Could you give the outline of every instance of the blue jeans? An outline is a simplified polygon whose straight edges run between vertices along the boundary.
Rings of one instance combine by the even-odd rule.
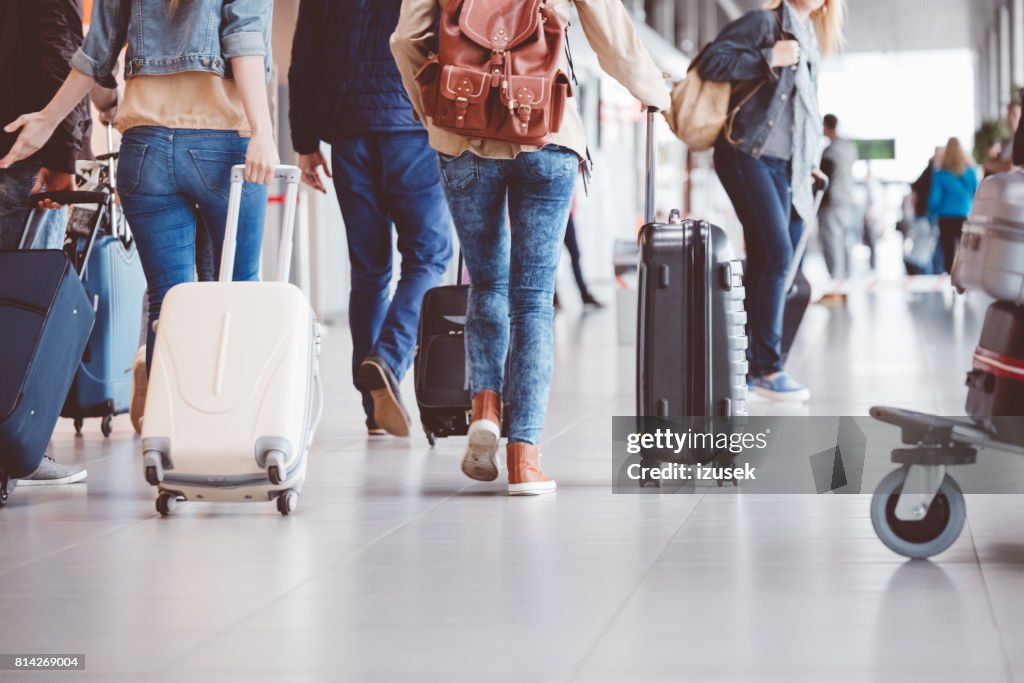
[[[349,321],[353,344],[352,368],[354,385],[361,393],[366,416],[373,415],[372,397],[358,382],[358,367],[368,355],[377,355],[401,381],[415,355],[420,309],[425,291],[440,284],[452,254],[451,220],[441,187],[436,158],[423,131],[388,133],[365,133],[332,140],[333,178],[346,229],[351,275]],[[392,296],[391,291],[393,246],[392,223],[401,257],[400,278]]]
[[[150,324],[147,333],[147,370],[151,364],[154,338],[153,323],[158,320],[164,296],[174,285],[194,281],[196,268],[196,210],[209,231],[216,263],[220,260],[226,220],[231,166],[244,162],[248,140],[232,131],[178,129],[150,126],[140,126],[128,129],[122,139],[118,168],[118,191],[127,220],[132,229],[147,280]],[[258,279],[267,190],[263,185],[247,183],[243,187],[234,275],[235,280],[249,281]]]
[[[474,395],[482,390],[503,391],[505,359],[509,355],[509,390],[508,441],[536,444],[540,438],[548,401],[553,365],[553,299],[556,273],[580,160],[574,152],[551,145],[539,151],[521,154],[512,160],[485,159],[467,151],[457,158],[439,155],[444,186],[471,279],[466,325],[466,343],[470,390]]]
[[[748,357],[751,377],[755,378],[781,371],[784,367],[781,345],[786,294],[785,279],[794,255],[794,248],[803,233],[803,222],[793,214],[789,161],[768,157],[756,158],[737,150],[727,143],[719,143],[715,149],[715,169],[733,204],[743,228],[747,259],[745,279],[749,334]]]
[[[0,249],[15,249],[19,247],[28,214],[30,209],[28,201],[40,168],[39,162],[31,160],[24,160],[0,171]],[[37,210],[34,217],[27,248],[40,249],[63,249],[67,216],[65,208],[58,210]]]

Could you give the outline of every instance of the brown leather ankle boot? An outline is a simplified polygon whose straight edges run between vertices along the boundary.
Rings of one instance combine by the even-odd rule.
[[[467,433],[468,442],[462,465],[462,471],[470,478],[481,481],[492,481],[498,477],[498,462],[497,455],[501,433],[501,416],[502,402],[499,394],[491,390],[482,390],[474,396],[472,404],[472,420]]]
[[[509,442],[507,446],[508,486],[510,495],[538,495],[556,491],[556,482],[543,473],[539,463],[540,455],[539,446],[520,442]]]

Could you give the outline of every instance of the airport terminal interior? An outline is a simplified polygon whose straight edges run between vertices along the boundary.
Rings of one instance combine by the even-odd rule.
[[[503,479],[476,483],[459,471],[465,438],[441,438],[431,447],[418,425],[411,371],[400,386],[415,423],[411,437],[367,436],[360,397],[352,387],[345,232],[335,197],[302,190],[294,271],[324,325],[320,365],[326,405],[309,457],[307,480],[295,513],[283,517],[273,504],[182,502],[165,518],[154,509],[155,491],[144,479],[140,442],[126,414],[115,417],[108,439],[92,418],[77,435],[70,419],[60,421],[48,451],[57,462],[87,465],[87,480],[66,486],[17,487],[0,515],[5,554],[0,570],[0,651],[86,654],[85,672],[0,672],[2,681],[474,681],[754,681],[1003,682],[1024,680],[1024,496],[967,492],[967,524],[951,548],[927,560],[909,560],[884,546],[871,525],[871,492],[895,466],[886,451],[867,452],[860,492],[743,494],[739,488],[700,485],[690,494],[612,492],[613,416],[636,415],[636,233],[641,221],[643,129],[639,106],[606,77],[576,25],[570,30],[580,77],[579,97],[596,162],[588,195],[579,187],[575,217],[585,271],[602,308],[581,305],[566,256],[559,270],[553,386],[542,442],[544,468],[559,484],[553,496],[509,497]],[[942,416],[965,416],[965,382],[991,298],[980,292],[958,293],[946,274],[907,275],[903,236],[896,230],[909,189],[937,147],[956,134],[970,148],[983,121],[999,121],[1024,78],[1024,0],[858,0],[850,1],[846,51],[822,71],[822,110],[836,113],[844,136],[876,143],[855,166],[865,228],[850,236],[851,273],[833,282],[814,238],[803,267],[815,293],[785,366],[810,389],[811,401],[794,405],[751,396],[751,416],[866,417],[873,406],[895,406]],[[624,0],[660,66],[681,76],[694,52],[731,19],[762,4],[756,0]],[[658,127],[658,215],[675,208],[722,225],[740,250],[740,226],[706,154],[689,154],[665,127]],[[276,0],[274,26],[280,112],[287,112],[287,60],[299,0]],[[1024,458],[1001,458],[1007,481],[1024,481]],[[283,163],[291,162],[286,115],[278,117]],[[280,219],[272,205],[267,228]]]

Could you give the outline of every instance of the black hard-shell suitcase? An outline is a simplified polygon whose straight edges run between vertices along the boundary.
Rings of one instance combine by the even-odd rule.
[[[646,224],[640,232],[641,256],[639,284],[637,371],[638,415],[654,417],[721,417],[746,415],[747,338],[741,262],[735,259],[725,231],[704,221],[680,220],[675,210],[667,223],[653,223],[654,147],[653,111],[647,114]]]
[[[94,322],[94,312],[79,278],[64,252],[57,250],[34,250],[30,251],[0,251],[0,506],[6,503],[10,479],[26,476],[39,466],[80,362]]]
[[[966,413],[999,439],[1024,446],[1024,307],[1007,302],[996,302],[990,306],[987,312],[979,344],[974,353],[972,368],[967,377],[968,395],[966,403]]]
[[[418,334],[417,350],[414,362],[414,385],[422,425],[431,447],[437,438],[466,435],[471,418],[472,404],[467,375],[464,333],[470,285],[457,284],[432,288],[425,293],[421,307]],[[506,382],[504,400],[504,415],[508,413],[508,391]],[[462,259],[460,254],[457,279],[462,282]],[[502,433],[507,436],[507,428],[502,424]]]

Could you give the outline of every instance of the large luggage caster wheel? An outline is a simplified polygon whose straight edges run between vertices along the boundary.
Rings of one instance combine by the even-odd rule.
[[[155,466],[147,466],[145,469],[145,477],[147,482],[151,485],[156,486],[161,483],[162,479],[158,470]]]
[[[7,503],[9,499],[10,492],[12,488],[11,482],[5,475],[0,481],[0,508],[4,507]]]
[[[112,425],[113,415],[107,415],[102,418],[101,425],[101,431],[104,437],[109,438],[112,433]]]
[[[168,516],[177,504],[177,494],[165,492],[161,492],[156,499],[156,508],[159,514],[164,517]]]
[[[961,490],[952,478],[946,475],[924,518],[913,521],[899,520],[895,514],[897,501],[907,474],[907,468],[901,468],[888,474],[878,486],[871,500],[871,518],[874,529],[880,540],[893,551],[909,558],[927,558],[938,554],[949,548],[956,540],[962,531],[966,516],[965,501]]]
[[[282,492],[277,499],[277,506],[278,510],[283,516],[287,516],[297,508],[298,500],[298,493],[293,490],[289,489]]]
[[[73,422],[76,435],[80,436],[82,433],[82,429],[84,425],[84,418],[74,418],[74,422]]]
[[[284,480],[281,475],[281,470],[277,465],[273,465],[267,468],[267,472],[269,480],[272,484],[277,485],[281,484]]]
[[[432,448],[436,446],[436,438],[434,433],[428,430],[425,434],[429,445]]]

